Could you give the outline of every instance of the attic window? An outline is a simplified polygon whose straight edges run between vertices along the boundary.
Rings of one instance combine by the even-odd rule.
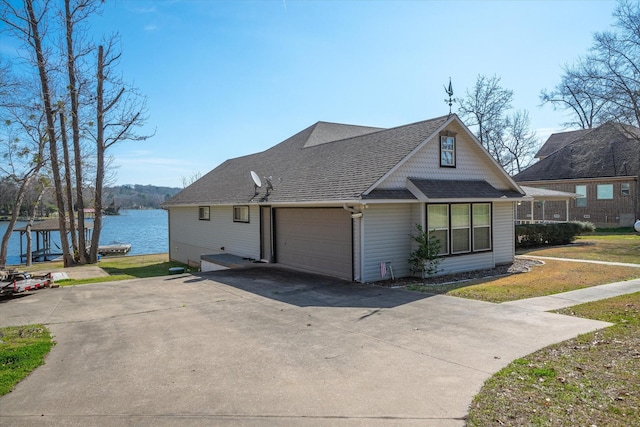
[[[249,206],[234,206],[233,209],[233,221],[236,222],[249,223]]]
[[[455,134],[450,132],[446,132],[440,135],[440,167],[456,167],[456,145]]]
[[[199,212],[199,220],[206,220],[206,221],[210,220],[210,208],[207,206],[200,206],[198,210]]]

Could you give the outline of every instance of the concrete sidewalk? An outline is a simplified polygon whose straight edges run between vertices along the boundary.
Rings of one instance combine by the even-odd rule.
[[[631,293],[640,292],[640,279],[633,279],[631,280],[590,287],[557,294],[539,297],[530,298],[502,303],[501,305],[516,307],[529,310],[546,312],[589,302],[601,300]]]
[[[628,263],[617,262],[605,261],[594,260],[576,259],[569,258],[549,257],[542,256],[524,255],[517,255],[518,258],[534,259],[547,260],[553,260],[567,262],[586,263],[606,265],[614,266],[631,267],[640,268],[640,264]]]

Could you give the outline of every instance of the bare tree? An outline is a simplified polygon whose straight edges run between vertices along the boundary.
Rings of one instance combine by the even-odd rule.
[[[531,130],[529,114],[527,110],[519,110],[508,115],[506,119],[505,130],[505,138],[503,148],[504,153],[503,158],[505,161],[504,168],[510,175],[514,175],[520,172],[532,164],[536,150],[539,144],[535,132]]]
[[[524,111],[511,112],[512,108],[513,92],[502,87],[498,76],[487,77],[483,75],[479,75],[472,90],[467,90],[465,96],[457,101],[459,105],[459,113],[464,122],[472,129],[480,142],[494,159],[510,174],[518,173],[531,162],[533,154],[538,143],[535,133],[530,130],[530,122],[528,112]]]
[[[640,127],[640,3],[626,0],[621,0],[618,4],[614,13],[613,29],[595,34],[593,44],[588,53],[577,60],[575,64],[566,68],[560,83],[552,92],[542,92],[541,99],[543,103],[550,103],[556,108],[569,111],[573,118],[568,124],[588,128],[606,121],[613,121]]]
[[[590,129],[597,125],[603,120],[602,117],[606,103],[601,97],[595,95],[596,91],[593,90],[594,82],[585,77],[584,67],[585,65],[581,60],[577,64],[571,67],[565,67],[565,74],[562,76],[561,81],[552,91],[542,90],[540,97],[542,104],[551,104],[554,110],[568,110],[570,113],[570,119],[561,125],[568,128],[578,127],[584,129]]]
[[[74,263],[70,251],[67,236],[67,214],[63,199],[62,182],[58,157],[58,146],[57,135],[55,126],[56,112],[52,94],[52,83],[53,79],[49,65],[52,54],[45,49],[44,37],[48,21],[51,17],[50,3],[46,1],[39,3],[39,8],[34,5],[34,0],[24,0],[23,9],[16,8],[11,1],[2,0],[0,18],[17,37],[27,45],[33,55],[32,62],[36,67],[40,85],[40,96],[46,123],[47,136],[49,145],[50,161],[54,184],[56,190],[61,247],[63,254],[63,260],[65,267]]]
[[[182,180],[183,188],[185,188],[192,184],[196,181],[200,179],[203,175],[198,171],[193,173],[188,177],[186,176],[182,176]]]
[[[143,124],[146,118],[146,99],[138,94],[135,90],[126,86],[122,81],[111,74],[111,70],[117,63],[121,53],[116,50],[116,37],[111,37],[106,44],[98,46],[97,65],[96,108],[96,132],[95,137],[97,153],[96,153],[95,208],[94,229],[89,256],[90,262],[97,262],[98,243],[101,231],[103,208],[102,194],[105,177],[105,156],[108,149],[118,142],[126,140],[138,141],[146,139],[151,136],[136,134],[135,129]]]
[[[8,242],[19,216],[27,192],[39,175],[47,160],[45,156],[47,144],[47,137],[44,124],[44,118],[39,109],[34,113],[33,108],[25,108],[11,107],[10,111],[13,116],[13,120],[5,119],[6,135],[0,137],[0,158],[0,173],[17,187],[13,200],[11,214],[7,229],[0,245],[0,266],[5,266],[8,254]],[[27,254],[30,255],[30,240],[28,240]],[[30,258],[26,261],[30,262]]]
[[[27,47],[33,56],[31,63],[37,71],[49,145],[51,169],[56,190],[62,248],[65,266],[75,261],[70,251],[67,237],[69,229],[73,237],[73,247],[79,263],[96,262],[102,215],[102,190],[109,162],[105,157],[106,150],[117,142],[127,140],[142,140],[148,137],[136,134],[134,130],[145,122],[146,100],[133,89],[115,77],[113,71],[120,55],[115,48],[117,39],[112,37],[98,50],[85,38],[90,18],[99,13],[103,0],[65,0],[61,3],[48,0],[24,0],[22,9],[9,0],[0,0],[0,18]],[[94,232],[90,252],[86,249],[84,212],[88,171],[95,170],[95,194],[88,197],[95,200]],[[59,44],[45,36],[47,25],[55,26],[63,36],[63,43]],[[73,153],[69,150],[65,112],[69,112]],[[49,65],[57,60],[66,66],[56,68]],[[54,89],[64,96],[58,99],[53,96]],[[76,228],[74,214],[76,209],[78,217]],[[55,126],[59,117],[59,134]],[[95,145],[86,145],[92,139]],[[75,204],[72,190],[75,186]],[[65,164],[59,160],[62,155]]]
[[[459,108],[459,112],[462,118],[468,126],[477,127],[476,135],[485,148],[491,152],[496,143],[491,137],[501,134],[505,113],[511,109],[511,105],[513,98],[513,91],[502,88],[500,85],[501,78],[495,75],[491,77],[478,74],[474,88],[466,91],[466,96],[458,100]]]

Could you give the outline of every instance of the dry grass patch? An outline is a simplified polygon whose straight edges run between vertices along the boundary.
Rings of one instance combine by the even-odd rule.
[[[458,287],[445,292],[449,295],[499,303],[509,301],[553,294],[609,283],[628,280],[640,277],[640,268],[611,266],[586,263],[566,262],[551,260],[546,260],[544,265],[534,266],[531,272],[518,274],[492,279],[479,279],[455,285]],[[436,289],[437,285],[430,288]]]
[[[517,252],[520,254],[525,254],[534,256],[557,257],[561,258],[580,259],[627,263],[640,264],[640,235],[636,233],[630,234],[592,235],[578,237],[575,244],[557,247],[533,249]]]

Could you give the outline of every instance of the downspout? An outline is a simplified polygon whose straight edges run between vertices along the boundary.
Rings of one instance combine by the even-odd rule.
[[[351,219],[356,221],[355,226],[358,227],[359,237],[359,250],[358,252],[359,256],[357,261],[358,267],[358,272],[354,276],[354,281],[363,282],[363,261],[364,257],[363,255],[364,247],[363,224],[363,219],[362,221],[363,214],[360,210],[350,207],[345,203],[343,205],[343,209],[351,213]],[[352,262],[356,262],[355,258]]]

